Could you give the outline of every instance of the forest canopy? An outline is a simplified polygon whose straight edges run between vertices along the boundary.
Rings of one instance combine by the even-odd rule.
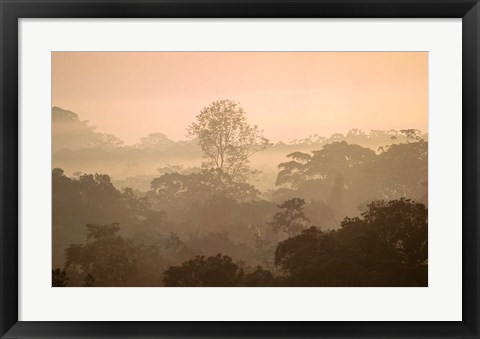
[[[247,113],[236,101],[220,100],[207,105],[185,129],[190,138],[186,141],[173,141],[161,132],[148,135],[135,145],[126,145],[114,136],[98,132],[76,114],[56,107],[52,108],[53,124],[52,216],[53,230],[53,254],[52,285],[58,287],[78,286],[89,287],[112,286],[250,286],[428,286],[428,139],[415,129],[363,132],[356,129],[326,137],[316,135],[300,140],[273,143],[265,138],[261,129],[249,123]]]

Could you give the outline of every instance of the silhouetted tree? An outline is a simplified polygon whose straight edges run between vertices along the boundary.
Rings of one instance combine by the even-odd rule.
[[[428,232],[427,207],[404,197],[428,204],[428,144],[417,129],[363,132],[354,128],[345,134],[336,133],[328,138],[314,135],[289,143],[280,142],[263,153],[275,160],[287,154],[288,161],[281,163],[276,180],[277,189],[272,189],[274,170],[265,171],[254,186],[249,165],[251,155],[269,146],[258,127],[248,125],[244,110],[234,101],[222,100],[213,103],[202,110],[188,130],[193,140],[176,142],[159,133],[148,135],[137,145],[120,147],[120,141],[111,136],[97,133],[74,113],[55,108],[52,112],[56,129],[55,160],[74,176],[68,177],[62,169],[55,168],[52,172],[53,267],[64,267],[52,271],[53,286],[174,286],[426,286],[428,282]],[[116,161],[126,160],[133,169],[139,164],[154,171],[158,167],[157,178],[152,174],[113,181],[105,174],[89,174],[85,167]],[[201,147],[206,160],[202,168],[168,165],[171,156],[200,164]],[[113,177],[126,172],[123,164],[111,168]],[[70,127],[75,140],[67,140]],[[144,164],[144,159],[157,159],[148,165]],[[65,149],[59,139],[73,149]]]
[[[203,256],[198,256],[194,259],[183,263],[181,266],[173,266],[166,270],[164,274],[164,278],[165,286],[188,287],[228,287],[237,286],[242,279],[243,273],[241,269],[234,263],[230,257],[219,254],[218,255],[206,258]]]
[[[315,227],[310,227],[297,236],[289,238],[279,243],[275,252],[275,264],[281,268],[288,276],[286,283],[289,286],[333,286],[337,285],[335,272],[339,269],[336,252],[336,241],[335,232],[325,232],[320,230]],[[342,270],[347,268],[341,267]]]
[[[256,266],[252,271],[244,275],[242,286],[251,287],[272,287],[277,285],[276,279],[273,274],[269,271],[260,266]]]
[[[87,276],[85,278],[83,284],[82,282],[82,287],[94,287],[95,285],[95,279],[91,274],[87,274]]]
[[[309,157],[308,154],[297,152],[292,153],[288,155],[292,161],[279,164],[279,171],[275,185],[290,184],[295,188],[299,187],[303,183],[309,180],[316,179],[333,181],[335,177],[340,173],[344,175],[353,170],[360,165],[367,163],[375,159],[376,156],[373,150],[356,145],[349,144],[344,141],[324,145],[322,150],[312,151],[313,155]]]
[[[64,287],[68,286],[68,283],[69,279],[66,274],[65,270],[62,270],[58,268],[54,270],[52,270],[52,287]]]
[[[403,134],[406,138],[408,144],[410,141],[411,140],[418,141],[421,139],[420,136],[420,130],[416,129],[403,129],[399,131],[401,132],[399,133]]]
[[[324,232],[313,227],[278,244],[275,254],[275,264],[281,268],[287,276],[285,284],[289,286],[428,286],[427,263],[428,259],[427,210],[423,204],[414,203],[406,198],[387,202],[383,201],[371,202],[361,217],[344,219],[341,230]]]
[[[192,234],[186,244],[192,249],[206,256],[212,256],[218,253],[236,258],[238,260],[251,260],[253,255],[252,249],[247,247],[245,243],[237,243],[232,240],[226,232],[203,232],[203,235],[198,232],[196,234]]]
[[[293,197],[325,201],[335,214],[335,219],[341,219],[348,215],[357,214],[357,207],[373,200],[381,199],[390,200],[402,197],[409,197],[419,200],[426,194],[426,187],[422,184],[427,181],[428,173],[428,143],[422,140],[415,142],[391,144],[377,155],[373,150],[341,142],[325,145],[321,150],[312,152],[310,159],[307,154],[297,152],[288,154],[293,160],[280,164],[276,184],[284,186],[273,193],[275,201],[284,200]]]
[[[212,169],[208,170],[204,170],[199,173],[192,173],[187,175],[176,173],[168,173],[154,179],[151,184],[152,190],[147,197],[160,205],[163,203],[173,203],[177,204],[182,203],[184,208],[194,201],[203,200],[207,199],[215,195],[219,195],[236,200],[241,201],[255,200],[259,198],[260,193],[254,186],[247,183],[234,181],[230,176],[217,170]]]
[[[278,232],[280,231],[285,233],[290,237],[300,232],[305,229],[309,221],[309,220],[304,214],[303,210],[305,203],[304,199],[297,198],[293,198],[288,200],[277,206],[281,211],[274,214],[272,221],[268,223],[274,231]]]
[[[375,197],[381,197],[386,200],[391,200],[403,197],[407,197],[419,199],[425,195],[428,187],[424,184],[428,179],[428,143],[424,141],[416,142],[393,144],[385,151],[378,155],[375,160],[356,170],[365,173],[361,180],[353,186],[359,190],[358,196],[366,200],[371,201]]]
[[[144,201],[134,195],[132,191],[127,189],[123,194],[112,185],[109,175],[94,174],[84,174],[77,178],[68,178],[62,169],[56,168],[52,172],[52,216],[53,246],[54,250],[53,261],[55,266],[63,266],[64,260],[62,255],[69,244],[81,242],[85,239],[86,233],[85,224],[107,224],[113,221],[127,225],[135,223],[145,211]]]
[[[269,140],[263,137],[263,131],[256,126],[249,126],[247,122],[245,113],[238,103],[230,100],[220,100],[212,103],[206,107],[196,116],[197,120],[188,127],[188,132],[191,137],[198,138],[198,142],[207,160],[204,165],[208,168],[213,168],[217,169],[221,172],[227,174],[236,180],[244,179],[248,168],[248,159],[257,152],[265,148],[269,145]]]
[[[84,244],[74,244],[67,248],[66,253],[67,260],[65,265],[67,272],[72,275],[78,275],[82,281],[90,274],[95,278],[96,286],[130,286],[134,284],[134,279],[137,272],[137,268],[133,259],[132,255],[135,251],[132,241],[116,235],[120,228],[117,222],[109,225],[87,225],[87,237],[88,241]]]
[[[367,209],[360,218],[347,218],[342,222],[339,234],[348,244],[352,251],[358,251],[357,259],[363,258],[361,262],[357,261],[358,266],[362,267],[364,271],[374,273],[371,277],[370,284],[382,284],[392,286],[426,286],[428,281],[428,211],[424,204],[416,203],[409,199],[402,198],[398,200],[387,201],[375,201],[369,204]]]

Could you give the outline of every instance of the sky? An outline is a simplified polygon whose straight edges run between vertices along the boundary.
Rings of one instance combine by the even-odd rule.
[[[87,120],[100,132],[113,134],[128,144],[133,144],[150,133],[162,132],[174,140],[187,140],[186,129],[195,119],[200,110],[216,100],[228,99],[238,101],[246,112],[248,122],[263,129],[265,137],[274,142],[301,139],[311,135],[329,136],[337,132],[344,133],[355,127],[364,131],[415,128],[427,133],[428,127],[428,52],[52,52],[52,105],[78,113],[81,120]]]

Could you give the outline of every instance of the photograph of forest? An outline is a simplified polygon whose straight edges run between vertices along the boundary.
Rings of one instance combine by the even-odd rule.
[[[52,287],[428,287],[428,52],[52,52]]]

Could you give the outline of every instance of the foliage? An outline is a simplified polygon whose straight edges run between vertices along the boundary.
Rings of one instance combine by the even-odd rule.
[[[203,232],[203,234],[198,233],[191,234],[186,243],[191,249],[203,255],[210,256],[220,253],[236,258],[238,260],[243,260],[254,261],[253,254],[253,250],[244,243],[237,243],[232,240],[227,232]]]
[[[246,271],[237,264],[233,262],[231,257],[220,254],[217,255],[208,257],[198,256],[191,260],[183,263],[181,266],[171,266],[165,273],[164,281],[166,286],[175,287],[236,287],[240,286],[253,287],[277,286],[277,281],[273,274],[261,266],[257,266],[253,268],[247,266]]]
[[[311,224],[323,229],[333,229],[338,228],[338,223],[334,213],[331,207],[321,200],[312,199],[307,203],[306,203],[304,208],[305,216],[309,219]]]
[[[277,285],[277,280],[271,271],[265,269],[261,266],[257,266],[250,272],[245,274],[243,278],[243,286],[250,287],[272,287]]]
[[[370,149],[364,148],[358,145],[352,145],[348,144],[344,141],[325,145],[321,150],[311,152],[313,156],[303,153],[297,152],[286,155],[294,160],[280,164],[276,184],[279,185],[286,183],[290,183],[293,187],[297,187],[306,180],[317,179],[330,180],[334,178],[337,174],[349,171],[353,168],[371,161],[375,158],[375,152]]]
[[[198,256],[184,263],[180,266],[173,266],[166,270],[164,278],[165,286],[186,287],[190,286],[205,287],[230,287],[237,286],[241,280],[243,273],[230,257],[217,254],[218,255],[206,258],[203,256]]]
[[[248,171],[248,162],[250,157],[257,152],[265,148],[269,145],[269,140],[263,137],[263,132],[256,126],[251,126],[247,123],[245,111],[240,107],[238,103],[230,100],[220,100],[212,103],[203,109],[196,117],[197,121],[191,124],[187,129],[190,136],[198,139],[198,142],[207,160],[204,164],[206,168],[213,168],[219,170],[220,173],[225,173],[230,176],[235,180],[244,179]]]
[[[339,262],[336,253],[336,241],[335,232],[324,232],[314,227],[310,227],[298,235],[287,239],[279,243],[275,252],[275,263],[289,276],[285,283],[291,286],[334,286],[338,283],[335,279],[335,274],[339,269]],[[342,266],[341,271],[347,268]]]
[[[421,140],[420,133],[421,133],[420,130],[416,129],[403,129],[399,131],[401,132],[400,133],[404,135],[407,140],[407,143],[411,142],[409,141],[412,140],[417,141]]]
[[[54,136],[55,163],[67,164],[70,177],[57,167],[52,172],[53,266],[52,286],[60,286],[177,286],[427,286],[428,224],[426,206],[408,199],[428,203],[428,144],[417,129],[363,132],[357,129],[324,137],[316,135],[289,143],[279,142],[271,148],[258,127],[248,125],[245,112],[237,103],[225,100],[215,102],[202,110],[188,130],[192,140],[175,142],[162,133],[149,134],[136,145],[124,146],[114,137],[98,133],[72,112],[55,110],[53,118],[57,131]],[[117,178],[113,183],[109,175],[84,173],[85,168],[101,168],[104,163],[119,164],[106,171]],[[148,174],[126,178],[125,165],[134,173],[140,168],[150,168]],[[254,178],[250,164],[265,172]],[[286,153],[288,160],[279,164],[277,174],[274,167]],[[206,161],[200,169],[201,154],[202,150]],[[179,159],[188,159],[182,166],[176,165]],[[68,139],[68,129],[72,129],[72,141]],[[269,163],[262,168],[258,163]]]
[[[377,156],[376,161],[365,165],[364,170],[367,174],[364,178],[364,185],[371,192],[369,196],[375,196],[382,199],[389,200],[401,197],[409,197],[419,199],[426,193],[428,188],[426,184],[428,176],[428,143],[423,141],[391,145],[387,151],[383,152]]]
[[[427,220],[428,212],[424,205],[403,199],[388,201],[375,201],[368,205],[368,210],[359,217],[344,219],[341,230],[325,232],[313,227],[280,243],[275,254],[275,262],[288,276],[288,284],[292,286],[426,286],[428,282],[427,269],[428,251]]]
[[[272,221],[268,223],[274,231],[279,232],[284,232],[290,237],[302,231],[307,225],[310,220],[305,216],[303,210],[305,203],[304,199],[297,198],[293,198],[284,202],[277,206],[277,207],[281,209],[282,211],[275,213]]]
[[[53,270],[52,271],[52,287],[64,287],[68,286],[68,283],[69,279],[66,274],[65,270],[62,270],[58,268],[57,268]]]
[[[143,149],[163,149],[168,148],[174,145],[175,142],[167,137],[165,134],[161,133],[152,133],[144,137],[142,137],[139,144],[137,146],[138,148]]]
[[[83,287],[94,287],[95,285],[95,279],[89,272],[85,278],[83,283],[82,286]]]
[[[167,173],[158,178],[154,179],[151,184],[152,191],[149,194],[149,198],[159,203],[183,202],[188,204],[188,201],[203,200],[216,195],[224,196],[235,200],[242,201],[254,200],[258,199],[260,192],[253,186],[246,183],[234,181],[232,177],[217,170],[211,169],[209,170],[203,170],[198,173],[185,174],[173,173]]]
[[[81,121],[76,113],[56,107],[52,107],[52,149],[54,152],[62,149],[67,149],[78,150],[88,148],[106,149],[109,150],[122,146],[123,142],[114,136],[114,135],[96,132],[94,127],[89,125],[87,121]]]
[[[66,251],[66,262],[65,267],[69,274],[77,275],[81,277],[85,277],[89,274],[95,277],[97,286],[131,286],[133,283],[133,278],[137,272],[137,268],[131,255],[134,251],[133,242],[117,235],[119,228],[119,224],[114,224],[102,226],[98,225],[87,225],[88,230],[87,237],[88,241],[84,244],[71,245]]]
[[[85,224],[106,224],[114,222],[125,224],[134,224],[145,211],[146,207],[144,201],[134,195],[132,190],[127,189],[122,193],[113,186],[108,175],[94,174],[85,174],[75,178],[66,177],[62,169],[56,168],[52,170],[52,221],[54,256],[54,266],[63,266],[63,259],[61,255],[69,244],[80,242],[85,238],[86,233]]]
[[[422,140],[415,142],[393,144],[384,148],[380,154],[358,145],[351,145],[342,141],[323,146],[322,150],[312,151],[312,155],[298,152],[287,155],[293,160],[280,164],[276,182],[281,188],[275,192],[274,197],[277,201],[295,197],[325,202],[327,207],[333,211],[335,219],[340,219],[348,215],[355,214],[358,206],[373,200],[380,199],[390,200],[405,197],[420,199],[426,195],[426,184],[428,173],[428,143]]]
[[[422,204],[416,203],[409,199],[402,198],[398,200],[386,201],[375,201],[369,204],[366,212],[362,213],[362,218],[345,218],[341,225],[342,229],[338,232],[342,234],[358,228],[376,232],[377,245],[380,245],[387,249],[394,251],[400,258],[401,263],[414,268],[426,268],[428,257],[428,209]]]

